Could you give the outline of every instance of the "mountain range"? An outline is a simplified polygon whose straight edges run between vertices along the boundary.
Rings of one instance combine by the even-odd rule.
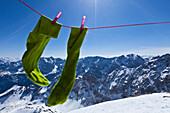
[[[161,56],[157,56],[150,58],[144,58],[138,55],[131,54],[127,55],[123,55],[118,57],[108,58],[101,57],[97,56],[93,57],[87,57],[79,59],[78,65],[76,71],[76,80],[73,88],[71,94],[70,92],[69,100],[73,100],[79,102],[84,106],[88,106],[107,101],[119,99],[128,97],[141,95],[150,93],[169,92],[170,90],[170,54],[166,54]],[[59,78],[63,68],[65,61],[65,59],[49,57],[41,57],[39,63],[39,67],[42,73],[50,82],[50,86],[41,87],[36,85],[29,80],[25,74],[23,69],[21,60],[14,61],[6,60],[0,57],[0,103],[1,105],[7,101],[8,99],[17,94],[19,95],[19,100],[23,100],[28,97],[29,97],[28,101],[32,104],[36,104],[36,100],[38,100],[42,103],[46,103],[46,101],[53,87],[57,82]]]

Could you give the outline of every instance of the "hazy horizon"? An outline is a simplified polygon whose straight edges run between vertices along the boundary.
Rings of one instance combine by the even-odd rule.
[[[95,55],[81,56],[79,58],[79,59],[89,57],[97,57],[110,58],[119,57],[123,55],[126,56],[134,53],[130,53],[128,54],[124,54],[109,56]],[[151,58],[156,56],[160,56],[168,54],[170,54],[170,53],[164,53],[166,54],[152,55],[143,55],[135,54],[133,55],[138,55],[144,58]],[[23,58],[21,56],[20,58],[18,57],[4,56],[6,57],[0,57],[0,58],[4,59],[15,60],[13,61],[20,60]],[[41,56],[41,58],[47,58],[51,57],[56,58],[66,59],[66,55],[65,57],[55,56]]]

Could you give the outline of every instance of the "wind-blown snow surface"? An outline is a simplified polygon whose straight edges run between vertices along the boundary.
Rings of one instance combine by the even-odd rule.
[[[105,102],[98,104],[83,108],[69,112],[67,113],[170,113],[170,98],[167,97],[163,98],[163,96],[170,96],[170,94],[166,93],[156,93],[154,94],[150,94],[137,97],[129,97],[129,98],[112,101]]]

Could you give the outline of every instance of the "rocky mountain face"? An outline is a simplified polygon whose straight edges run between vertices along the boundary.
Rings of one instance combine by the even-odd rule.
[[[131,96],[135,96],[149,93],[162,92],[166,92],[170,91],[170,54],[166,54],[162,56],[158,56],[150,58],[143,58],[137,55],[129,54],[129,55],[110,58],[98,57],[87,57],[80,59],[77,67],[76,74],[76,79],[74,87],[69,97],[69,99],[80,101],[82,105],[87,106],[106,101],[111,100],[123,98]],[[43,103],[45,103],[53,87],[58,80],[64,66],[65,60],[58,58],[48,57],[50,58],[41,58],[39,64],[40,69],[43,74],[50,81],[50,85],[45,87],[40,87],[31,82],[26,76],[22,67],[22,62],[20,61],[10,62],[12,61],[3,61],[3,59],[0,59],[0,103],[2,104],[12,95],[19,93],[21,100],[29,96],[30,98],[30,102],[34,100],[39,100]],[[36,104],[35,102],[31,104]]]

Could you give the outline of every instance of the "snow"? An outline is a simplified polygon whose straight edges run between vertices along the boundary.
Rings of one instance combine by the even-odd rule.
[[[124,74],[124,70],[121,70],[118,75],[118,76],[122,76],[120,75]]]
[[[14,110],[10,113],[33,113],[35,111],[32,109],[21,108],[19,109]]]
[[[166,69],[161,72],[161,76],[162,80],[164,78],[166,78],[166,76],[170,75],[170,71],[169,73],[170,67],[166,67]]]
[[[14,85],[13,87],[3,93],[0,94],[0,97],[8,93],[13,90],[16,90],[21,87],[17,85]]]
[[[86,70],[85,68],[85,73],[88,72],[89,68],[87,68]]]
[[[8,97],[7,100],[6,100],[2,103],[0,103],[0,113],[51,113],[51,110],[54,113],[66,113],[66,112],[81,108],[84,106],[79,103],[81,103],[80,101],[70,100],[70,99],[65,102],[64,104],[50,107],[51,106],[46,106],[45,103],[43,103],[39,100],[30,101],[32,97],[32,95],[28,95],[26,96],[22,99],[20,99],[20,97],[22,94],[22,90],[20,91],[18,91],[14,94]],[[15,86],[11,88],[8,92],[11,90],[13,90],[18,89],[16,88],[20,86]],[[0,101],[3,101],[2,98]],[[5,94],[0,94],[3,95]],[[43,90],[45,90],[44,88]]]
[[[155,94],[151,94],[135,97],[129,97],[129,98],[112,101],[105,102],[98,104],[83,108],[69,112],[66,113],[170,113],[170,98],[163,98],[163,96],[170,96],[170,94],[166,93],[153,93]]]
[[[109,89],[113,89],[111,88],[117,85],[117,83],[113,81],[111,84]]]
[[[93,63],[95,63],[95,64],[99,62],[101,60],[99,59]]]
[[[164,73],[166,74],[162,74],[161,76],[162,80],[164,78],[166,78],[166,76],[170,75],[170,74]]]
[[[46,92],[48,87],[46,86],[44,86],[40,91],[39,93],[45,93]]]
[[[141,84],[143,81],[143,76],[139,76],[138,79],[138,80]]]
[[[24,71],[23,68],[24,67],[22,67],[18,69],[19,72]]]
[[[56,65],[55,64],[54,69],[49,73],[45,75],[51,74],[55,74],[58,70],[57,71],[58,66]]]
[[[8,73],[8,75],[12,74],[8,71],[3,71],[5,72],[0,72],[0,75],[7,75]]]

